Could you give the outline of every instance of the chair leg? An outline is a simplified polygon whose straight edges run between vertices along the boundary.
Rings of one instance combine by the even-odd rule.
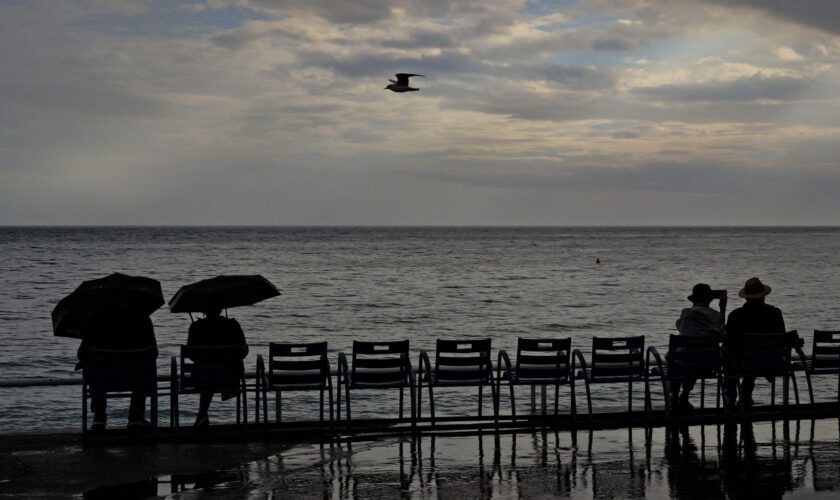
[[[433,395],[433,390],[431,382],[428,385],[429,396],[430,402],[430,410],[432,425],[434,428],[435,424],[435,405]]]
[[[515,399],[513,381],[509,379],[509,387],[511,406],[512,419],[515,423],[516,420]]]
[[[498,395],[495,385],[491,382],[490,384],[492,400],[494,404],[493,403],[493,407],[494,419],[497,432],[499,427],[499,408],[497,403],[498,401]],[[497,436],[498,439],[498,433]]]
[[[331,385],[328,386],[329,409],[329,414],[330,424],[332,425],[334,423],[334,419],[333,396],[333,389]]]
[[[412,429],[416,431],[416,422],[417,410],[418,410],[415,406],[415,395],[414,393],[415,389],[414,385],[409,383],[409,396],[410,400],[411,420]]]
[[[242,384],[242,403],[243,425],[243,431],[247,432],[248,426],[248,411],[247,392],[247,388],[245,379],[243,377]]]
[[[403,420],[404,410],[404,387],[400,387],[399,400],[399,418],[401,422]]]
[[[180,395],[176,393],[173,399],[174,405],[174,409],[172,413],[174,414],[174,427],[176,436],[179,432],[180,422],[179,399]]]
[[[346,416],[348,427],[349,429],[351,426],[351,404],[349,390],[349,386],[345,385],[346,405]]]
[[[482,417],[483,397],[483,384],[479,384],[478,399],[478,417]]]
[[[262,388],[262,401],[263,419],[265,424],[268,424],[267,409],[267,389],[264,385]]]
[[[82,432],[83,438],[86,437],[87,431],[87,396],[86,387],[83,381],[82,388]]]
[[[324,419],[324,390],[322,387],[319,391],[320,395],[320,422],[323,423]]]
[[[151,406],[150,410],[150,414],[152,422],[152,432],[153,436],[157,436],[158,426],[158,402],[157,389],[151,394],[150,402]]]
[[[416,392],[417,390],[416,399],[417,397],[416,405],[416,418],[419,419],[421,418],[422,398],[422,383],[420,374],[418,374],[416,385]],[[838,395],[840,396],[840,378],[838,378]],[[840,397],[839,397],[837,402],[840,402]]]

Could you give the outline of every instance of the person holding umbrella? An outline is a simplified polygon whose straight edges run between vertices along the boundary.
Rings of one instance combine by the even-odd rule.
[[[240,360],[248,355],[248,346],[239,323],[235,319],[221,316],[221,310],[246,305],[252,305],[265,299],[281,295],[272,283],[261,275],[223,275],[182,286],[169,302],[170,312],[189,312],[203,312],[205,317],[192,323],[189,329],[187,346],[214,346],[239,345]],[[201,393],[198,414],[194,425],[198,427],[209,426],[208,412],[213,393]],[[201,361],[193,359],[194,364]]]
[[[152,348],[155,358],[158,354],[153,325],[149,316],[164,303],[160,282],[151,278],[114,273],[103,278],[85,281],[57,304],[52,312],[53,331],[56,336],[77,338],[82,340],[77,353],[78,360],[75,369],[87,369],[90,365],[90,349],[124,350]],[[145,394],[133,393],[130,403],[128,429],[142,429],[150,426],[150,422],[145,419]],[[101,431],[105,429],[107,418],[106,407],[107,398],[103,395],[95,394],[91,396],[91,410],[94,415],[91,431]]]
[[[153,325],[149,316],[130,309],[115,309],[103,313],[89,328],[78,349],[77,354],[79,361],[76,366],[77,370],[87,366],[89,353],[91,348],[120,350],[131,349],[140,349],[152,347],[156,357],[158,353]],[[150,422],[145,419],[146,395],[134,393],[130,399],[128,429],[144,429],[150,427]],[[91,431],[100,431],[105,429],[107,420],[107,398],[103,396],[92,396],[90,408],[94,416],[91,426]]]
[[[206,310],[205,317],[192,323],[189,328],[187,346],[210,346],[239,345],[240,360],[247,356],[249,349],[240,325],[236,319],[221,316],[221,308]],[[213,392],[202,392],[200,396],[199,409],[194,426],[199,427],[209,426],[208,410],[213,398]],[[225,393],[221,397],[225,400]],[[200,361],[194,360],[197,365]]]

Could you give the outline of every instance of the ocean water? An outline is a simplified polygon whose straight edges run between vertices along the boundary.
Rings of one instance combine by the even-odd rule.
[[[128,228],[0,227],[0,379],[81,376],[73,370],[78,340],[52,336],[50,313],[56,303],[83,281],[116,272],[149,276],[160,281],[167,301],[182,285],[221,274],[262,274],[278,286],[283,295],[252,306],[229,310],[241,324],[251,347],[245,369],[254,370],[256,355],[267,351],[268,342],[328,340],[333,364],[339,351],[349,352],[353,340],[410,339],[415,365],[422,348],[433,352],[436,338],[492,338],[494,350],[515,350],[517,337],[572,337],[573,347],[588,353],[592,336],[646,335],[646,343],[665,350],[676,319],[696,281],[730,290],[729,311],[741,304],[736,293],[748,277],[757,276],[774,288],[767,302],[782,308],[788,329],[797,329],[809,345],[813,329],[840,329],[840,313],[835,292],[840,268],[840,228],[571,228],[205,227],[132,227]],[[68,386],[51,388],[0,389],[0,429],[68,428],[80,425],[80,388]],[[186,340],[190,316],[169,313],[165,306],[152,315],[160,351],[159,372],[168,371],[169,359]],[[354,415],[392,415],[397,409],[394,394],[364,390],[353,396]],[[454,390],[435,393],[440,415],[475,411],[475,397],[463,398]],[[290,397],[284,410],[290,418],[312,418],[317,408],[314,393]],[[596,405],[622,404],[625,392],[595,389]],[[213,402],[212,421],[230,420],[232,404]],[[817,391],[831,397],[836,380],[816,380]],[[126,407],[113,402],[112,421],[121,423]],[[188,401],[183,411],[193,411]]]

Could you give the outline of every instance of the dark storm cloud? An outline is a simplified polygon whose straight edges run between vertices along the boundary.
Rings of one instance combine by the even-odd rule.
[[[840,34],[840,3],[836,0],[703,0],[710,3],[734,7],[747,7],[766,12],[776,17],[804,25],[818,28],[831,33]]]
[[[730,82],[710,82],[698,84],[670,84],[659,86],[634,89],[632,93],[639,96],[655,100],[692,102],[705,101],[733,101],[746,102],[760,100],[793,100],[808,95],[818,82],[812,79],[781,76],[777,77],[767,77],[759,74],[748,77],[744,77]]]

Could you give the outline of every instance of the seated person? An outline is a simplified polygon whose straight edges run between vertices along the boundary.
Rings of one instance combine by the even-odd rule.
[[[155,357],[157,353],[156,339],[152,322],[148,315],[129,310],[120,310],[116,309],[108,312],[99,317],[96,321],[86,332],[77,352],[78,362],[75,369],[85,368],[88,363],[88,356],[90,348],[107,349],[139,349],[155,347]],[[145,405],[146,395],[136,394],[131,397],[129,412],[129,421],[127,427],[131,429],[150,427],[150,423],[145,420]],[[107,418],[106,408],[107,400],[104,396],[92,396],[91,401],[91,410],[94,416],[91,426],[91,431],[100,431],[105,429]]]
[[[692,307],[683,309],[679,318],[676,322],[676,327],[680,335],[695,336],[704,336],[711,335],[722,341],[724,336],[724,320],[727,301],[727,295],[724,289],[717,297],[708,284],[698,283],[693,288],[692,293],[687,299],[692,302]],[[697,379],[671,380],[671,403],[675,408],[692,409],[689,399],[689,395]],[[709,307],[711,302],[715,297],[719,299],[720,312],[714,310]],[[679,393],[682,385],[682,394]]]
[[[744,298],[745,302],[743,306],[735,309],[730,313],[726,326],[727,337],[726,342],[727,348],[732,356],[738,369],[741,369],[744,352],[744,338],[746,333],[781,333],[786,331],[781,309],[765,303],[765,297],[772,292],[772,287],[763,284],[758,278],[754,277],[747,280],[744,287],[739,292],[739,297]],[[751,406],[755,404],[752,398],[752,394],[755,384],[755,377],[743,377],[741,385],[743,402],[745,406]],[[736,379],[727,379],[727,394],[733,404],[736,393]]]
[[[221,309],[213,309],[205,312],[205,317],[194,322],[189,329],[187,346],[207,346],[240,345],[240,360],[247,356],[249,349],[242,330],[239,324],[235,319],[221,316]],[[208,411],[213,396],[213,392],[202,392],[200,398],[199,411],[194,425],[201,427],[209,425]]]

